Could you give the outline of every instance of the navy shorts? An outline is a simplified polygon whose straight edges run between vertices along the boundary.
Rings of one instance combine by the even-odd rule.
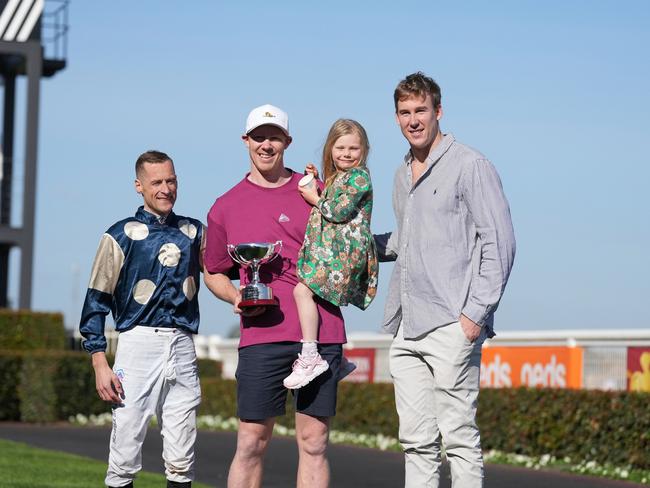
[[[293,363],[297,358],[302,346],[301,343],[284,342],[250,345],[239,349],[239,360],[236,374],[237,382],[237,417],[244,420],[261,420],[284,415],[288,390],[283,385],[283,379],[291,373]],[[318,344],[319,354],[329,363],[329,369],[300,389],[294,390],[294,404],[296,411],[315,417],[333,417],[336,412],[337,391],[339,370],[342,354],[342,344]]]

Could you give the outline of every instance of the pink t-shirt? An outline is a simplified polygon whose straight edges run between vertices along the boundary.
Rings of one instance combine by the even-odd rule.
[[[256,344],[290,341],[299,342],[302,337],[293,291],[297,283],[296,266],[298,253],[302,245],[311,207],[302,197],[296,188],[302,175],[294,172],[290,181],[279,188],[265,188],[250,182],[247,177],[215,201],[208,214],[207,240],[204,261],[206,269],[211,273],[227,273],[235,264],[227,253],[227,244],[237,244],[249,242],[275,242],[282,239],[283,245],[280,256],[260,267],[260,282],[270,285],[275,296],[279,301],[280,307],[268,307],[264,313],[256,317],[242,317],[240,324],[241,332],[240,347]],[[343,319],[339,308],[325,301],[317,300],[321,322],[319,328],[319,342],[335,344],[346,342],[346,338]],[[239,275],[243,285],[250,281],[250,270],[239,269]]]

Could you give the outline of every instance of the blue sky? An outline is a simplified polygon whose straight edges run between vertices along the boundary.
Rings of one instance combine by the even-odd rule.
[[[393,174],[407,148],[393,117],[392,92],[398,80],[418,69],[437,79],[443,90],[442,130],[484,153],[497,167],[510,203],[517,240],[516,264],[494,323],[498,330],[594,329],[649,327],[645,306],[650,294],[648,245],[650,236],[646,187],[650,179],[647,144],[650,139],[650,66],[647,49],[650,44],[650,2],[587,1],[411,2],[229,2],[197,1],[191,2],[115,0],[111,2],[71,2],[68,68],[42,84],[33,308],[62,311],[69,326],[77,322],[97,243],[108,225],[134,212],[140,201],[133,188],[133,163],[140,153],[153,147],[169,153],[175,160],[180,183],[176,212],[204,219],[214,199],[242,178],[249,165],[240,137],[249,109],[268,102],[288,111],[294,142],[285,155],[286,165],[297,170],[317,158],[329,126],[338,117],[352,117],[366,126],[371,142],[370,166],[375,190],[373,231],[386,232],[394,227],[391,199]],[[378,331],[391,265],[380,268],[380,295],[367,312],[345,309],[348,331]],[[203,333],[225,333],[237,319],[203,287],[200,295]]]

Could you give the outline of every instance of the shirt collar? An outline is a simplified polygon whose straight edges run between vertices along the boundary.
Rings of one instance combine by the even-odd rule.
[[[427,158],[427,165],[429,166],[435,164],[450,147],[455,140],[454,135],[450,133],[448,134],[444,134],[442,138],[438,144],[433,148]],[[412,164],[413,157],[410,148],[404,157],[404,162],[408,165]]]
[[[177,219],[173,211],[167,215],[162,217],[147,211],[144,208],[144,206],[140,206],[135,214],[135,218],[139,221],[148,225],[158,224],[163,225],[170,225]]]

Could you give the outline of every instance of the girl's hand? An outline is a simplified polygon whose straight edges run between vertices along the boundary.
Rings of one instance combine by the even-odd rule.
[[[311,162],[307,164],[305,169],[304,174],[311,174],[317,179],[319,175],[319,173],[317,167]]]
[[[310,205],[315,206],[320,198],[318,186],[315,184],[304,187],[298,186],[298,189],[302,196]]]

